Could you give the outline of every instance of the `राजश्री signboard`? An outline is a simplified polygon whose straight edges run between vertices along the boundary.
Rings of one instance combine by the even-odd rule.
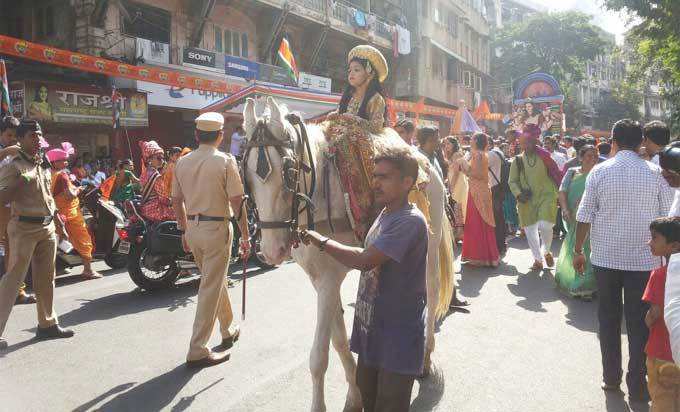
[[[32,82],[25,82],[24,117],[44,122],[112,125],[112,119],[113,115],[110,89],[100,89],[88,86],[47,82]],[[118,91],[121,104],[120,117],[121,125],[128,127],[148,127],[148,107],[145,93],[121,89]]]

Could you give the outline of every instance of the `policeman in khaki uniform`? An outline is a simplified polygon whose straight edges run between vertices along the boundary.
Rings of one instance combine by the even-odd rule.
[[[203,114],[196,119],[196,136],[200,144],[198,149],[179,159],[175,167],[172,189],[173,205],[176,213],[179,229],[185,232],[183,239],[186,249],[190,249],[202,274],[198,294],[196,314],[193,326],[193,332],[187,357],[187,365],[191,367],[202,367],[216,365],[229,359],[228,349],[238,340],[240,328],[231,326],[233,316],[225,277],[227,273],[233,235],[230,219],[236,211],[243,207],[242,201],[244,192],[235,157],[217,150],[223,138],[224,117],[220,114],[212,112]],[[241,255],[247,258],[250,246],[246,212],[242,212],[238,223],[242,234],[241,245]],[[219,353],[206,348],[217,318],[223,340]]]
[[[40,125],[34,121],[22,121],[17,130],[17,136],[21,149],[8,165],[0,169],[0,204],[11,202],[11,219],[8,225],[8,232],[11,252],[8,271],[0,281],[0,337],[4,330],[20,286],[26,275],[30,263],[32,267],[33,283],[37,299],[38,328],[36,339],[65,338],[73,336],[73,331],[60,328],[53,307],[53,301],[57,239],[55,221],[59,224],[55,203],[50,190],[51,178],[49,163],[45,160],[40,150],[42,135]],[[0,340],[0,348],[8,346],[4,340]]]

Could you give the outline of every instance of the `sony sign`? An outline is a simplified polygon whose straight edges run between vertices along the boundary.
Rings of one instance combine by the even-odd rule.
[[[192,48],[184,48],[183,53],[183,63],[186,64],[195,65],[203,67],[216,68],[215,61],[216,63],[216,54],[213,52]]]

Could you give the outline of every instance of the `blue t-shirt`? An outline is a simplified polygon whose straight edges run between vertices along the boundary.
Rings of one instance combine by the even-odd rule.
[[[351,350],[359,355],[367,365],[406,375],[420,375],[423,369],[426,293],[426,270],[428,231],[426,219],[415,205],[409,204],[402,209],[390,213],[382,212],[369,231],[365,243],[367,248],[372,246],[391,258],[388,262],[370,271],[362,272],[357,297],[352,335],[350,345]]]

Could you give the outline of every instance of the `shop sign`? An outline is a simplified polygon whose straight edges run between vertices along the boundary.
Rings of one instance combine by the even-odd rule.
[[[137,82],[137,89],[148,93],[147,98],[148,104],[152,106],[158,106],[187,109],[195,110],[199,110],[222,99],[228,95],[218,92],[205,91],[186,88],[179,88],[171,86],[146,82]]]
[[[18,118],[22,118],[24,114],[25,87],[23,82],[10,82],[9,87],[9,95],[12,108],[12,113],[14,117]]]
[[[113,114],[111,96],[111,90],[78,85],[46,82],[26,82],[25,97],[25,114],[27,118],[45,122],[112,125]],[[133,127],[148,127],[148,109],[145,93],[127,90],[118,90],[120,102],[120,118],[122,126]]]
[[[298,84],[300,88],[315,91],[327,93],[331,93],[331,89],[332,79],[303,72],[300,72]]]
[[[193,65],[204,67],[213,68],[217,68],[216,61],[216,53],[204,50],[193,48],[183,48],[183,63]]]
[[[260,73],[260,64],[243,58],[227,55],[225,55],[225,74],[227,75],[245,79],[247,81],[257,79]]]
[[[288,86],[297,86],[294,80],[290,76],[288,71],[283,68],[282,67],[264,64],[260,64],[260,67],[258,80],[265,82],[273,83]]]

